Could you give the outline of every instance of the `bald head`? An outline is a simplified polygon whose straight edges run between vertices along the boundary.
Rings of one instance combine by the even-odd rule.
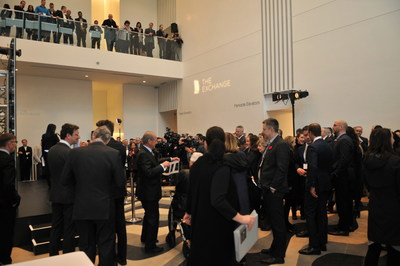
[[[157,138],[154,132],[150,131],[146,131],[143,136],[142,139],[142,143],[148,147],[152,149],[154,149],[156,144],[157,144]]]
[[[348,127],[348,125],[346,121],[344,120],[337,120],[334,122],[333,129],[333,130],[336,135],[337,136],[342,134],[345,133]]]

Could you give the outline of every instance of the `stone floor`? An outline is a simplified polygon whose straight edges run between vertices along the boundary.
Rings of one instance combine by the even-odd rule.
[[[367,249],[367,221],[368,211],[362,211],[361,216],[358,220],[359,228],[348,237],[339,237],[329,235],[329,241],[327,245],[327,251],[318,256],[311,256],[299,255],[298,250],[302,248],[308,244],[308,238],[299,238],[294,235],[291,237],[289,242],[284,265],[293,265],[304,266],[309,265],[318,266],[322,265],[327,266],[331,265],[350,266],[361,266]],[[152,257],[145,254],[143,244],[140,243],[141,224],[127,225],[128,241],[128,265],[142,266],[159,265],[166,265],[170,266],[177,265],[185,265],[185,259],[182,253],[182,243],[171,249],[166,245],[165,238],[168,232],[167,220],[168,216],[169,197],[164,197],[160,202],[160,215],[159,244],[164,247],[165,251]],[[263,248],[268,248],[272,240],[272,236],[270,231],[259,231],[259,240],[250,251],[247,260],[249,265],[260,265],[259,260],[262,255],[257,253]],[[32,260],[49,256],[47,254],[36,256],[33,253],[20,248],[14,248],[12,255],[14,263]],[[329,214],[329,224],[337,224],[337,214]],[[139,217],[143,217],[143,210],[138,202],[136,214]],[[289,220],[295,224],[301,225],[305,221],[299,220],[293,222],[290,216]],[[130,216],[130,212],[126,213],[128,219]]]

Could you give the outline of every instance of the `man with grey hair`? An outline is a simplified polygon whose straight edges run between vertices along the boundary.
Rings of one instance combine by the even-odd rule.
[[[364,152],[366,152],[368,148],[368,139],[364,137],[362,137],[363,131],[363,130],[362,126],[355,126],[353,127],[355,131],[355,132],[358,136],[360,140],[360,144]]]
[[[125,182],[124,175],[118,151],[105,145],[110,141],[111,133],[106,126],[101,126],[94,131],[92,135],[92,141],[89,146],[77,148],[70,151],[61,179],[62,185],[72,185],[74,188],[74,202],[72,218],[75,222],[80,236],[79,243],[80,250],[85,252],[94,264],[96,255],[96,244],[98,249],[99,259],[99,265],[114,265],[115,261],[115,199],[121,197],[120,193],[125,191]]]
[[[343,120],[336,120],[334,123],[333,128],[336,138],[333,147],[333,162],[331,175],[335,190],[337,210],[339,218],[337,229],[328,233],[332,235],[347,236],[348,237],[353,220],[352,219],[352,208],[353,204],[351,196],[351,188],[354,186],[355,174],[352,168],[353,158],[353,151],[354,149],[352,139],[346,133],[348,126],[347,122]]]
[[[324,141],[328,143],[334,142],[333,141],[333,139],[331,135],[331,131],[330,128],[326,127],[323,127],[321,132],[321,136]]]
[[[157,159],[157,155],[155,155],[154,150],[157,143],[157,138],[154,132],[148,131],[144,133],[142,140],[142,145],[137,156],[137,190],[136,190],[138,199],[140,200],[145,211],[142,228],[141,238],[141,242],[145,243],[145,253],[157,253],[163,251],[163,248],[156,245],[158,232],[159,220],[159,201],[161,198],[161,182],[162,174],[169,166],[171,161],[179,161],[179,157]]]

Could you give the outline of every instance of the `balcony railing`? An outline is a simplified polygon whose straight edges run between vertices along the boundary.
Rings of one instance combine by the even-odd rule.
[[[61,45],[68,45],[113,51],[122,53],[153,57],[163,59],[181,61],[181,49],[183,41],[178,34],[171,34],[165,38],[153,35],[144,34],[145,29],[141,32],[133,30],[131,27],[123,27],[115,28],[87,23],[82,23],[76,20],[59,18],[52,16],[41,15],[30,12],[25,12],[9,9],[0,8],[0,36],[4,36],[20,38],[35,41],[40,41],[49,42]]]

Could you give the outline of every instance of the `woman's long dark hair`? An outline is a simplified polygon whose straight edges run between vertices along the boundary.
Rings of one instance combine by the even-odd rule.
[[[258,136],[254,135],[251,135],[250,137],[249,135],[250,145],[249,149],[256,150],[257,150],[257,143],[259,139]]]
[[[390,129],[384,128],[379,128],[372,130],[372,131],[370,135],[370,143],[368,149],[366,153],[366,157],[372,156],[376,156],[378,157],[382,156],[386,156],[391,153],[393,153],[393,147],[391,141],[392,137],[392,133]]]
[[[55,124],[48,124],[46,131],[46,132],[45,134],[49,136],[50,135],[51,135],[55,134],[56,126]]]
[[[208,148],[208,154],[214,159],[218,161],[222,160],[225,152],[225,134],[223,129],[219,127],[215,126],[209,128],[206,133],[206,140]]]

